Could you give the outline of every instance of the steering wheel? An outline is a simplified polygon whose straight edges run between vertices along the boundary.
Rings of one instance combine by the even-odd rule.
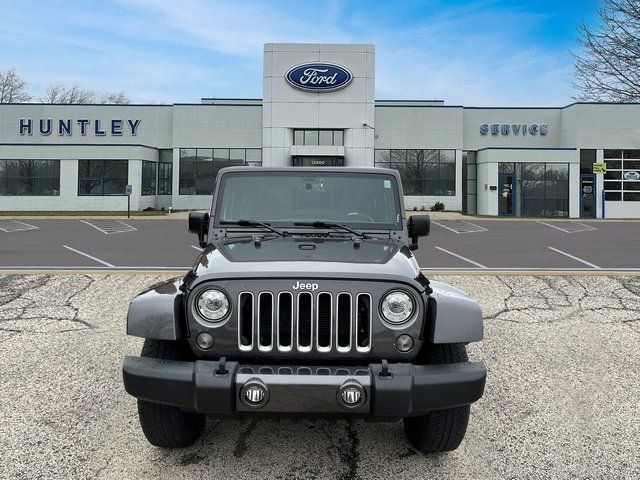
[[[351,212],[342,216],[340,220],[356,222],[361,221],[369,222],[374,223],[374,219],[367,215],[359,213],[360,212]]]

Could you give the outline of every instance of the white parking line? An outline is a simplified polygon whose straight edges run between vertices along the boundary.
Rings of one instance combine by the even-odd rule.
[[[445,249],[438,246],[433,246],[437,249],[451,255],[463,260],[478,267],[482,269],[487,269],[488,267],[465,257]]]
[[[0,271],[17,270],[61,270],[78,271],[107,270],[150,270],[183,271],[187,271],[193,268],[188,266],[182,267],[154,266],[98,266],[94,267],[62,266],[12,266],[0,265]]]
[[[431,223],[439,226],[453,232],[457,234],[483,232],[489,230],[484,227],[475,224],[468,221],[443,221],[437,222],[432,220]],[[471,228],[465,226],[469,225]]]
[[[592,231],[597,230],[597,228],[589,225],[584,224],[580,222],[570,222],[571,225],[577,225],[584,228],[568,230],[559,226],[549,223],[537,220],[539,221],[536,222],[544,225],[561,231],[565,233],[575,233],[587,231]]]
[[[106,267],[115,268],[115,266],[114,265],[100,259],[66,245],[61,245],[65,248],[78,254],[86,257],[102,264],[106,266]]]
[[[5,231],[3,232],[9,233],[21,231],[26,231],[30,230],[39,229],[39,227],[22,222],[15,220],[0,220],[0,230]]]
[[[195,249],[201,252],[205,251],[204,250],[204,249],[194,245],[192,245],[191,248]]]
[[[158,266],[117,266],[113,267],[99,266],[91,267],[44,265],[37,266],[29,265],[0,265],[0,272],[15,271],[15,270],[36,271],[64,270],[73,271],[129,271],[138,270],[145,271],[149,270],[168,271],[174,271],[181,272],[190,270],[193,267],[187,266],[180,267]],[[636,273],[640,273],[640,267],[630,268],[621,268],[617,267],[597,269],[582,267],[546,267],[542,268],[538,267],[534,268],[530,267],[500,267],[494,268],[483,269],[483,275],[490,275],[494,272],[525,272],[538,273],[551,272],[593,272],[597,271],[598,275],[605,275],[609,272]],[[442,271],[465,272],[478,272],[479,268],[465,267],[421,267],[422,272],[437,272]]]
[[[561,271],[565,271],[569,272],[576,271],[581,271],[590,272],[597,269],[584,267],[536,267],[524,266],[522,267],[497,267],[487,268],[488,272],[503,271],[507,272],[514,271],[530,272]],[[465,267],[419,267],[425,271],[477,271],[477,268]],[[640,267],[612,267],[610,268],[598,268],[604,273],[611,271],[618,272],[640,272]],[[1,267],[5,269],[9,267]]]
[[[81,222],[86,224],[96,229],[105,234],[123,233],[133,231],[137,231],[136,228],[123,222],[119,220],[93,220],[89,221],[85,220],[80,220]]]
[[[566,256],[584,264],[589,266],[594,269],[601,269],[601,267],[570,254],[553,247],[549,246],[548,248],[556,252]]]

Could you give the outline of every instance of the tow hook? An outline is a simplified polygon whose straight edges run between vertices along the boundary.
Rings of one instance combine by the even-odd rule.
[[[222,356],[224,357],[221,357],[218,363],[218,368],[214,373],[219,376],[224,376],[228,374],[228,370],[227,370],[225,365],[226,361],[226,357]]]
[[[392,375],[389,371],[388,363],[386,359],[382,359],[381,363],[382,365],[381,370],[379,374],[379,376],[385,378],[390,377],[388,378],[392,377]]]

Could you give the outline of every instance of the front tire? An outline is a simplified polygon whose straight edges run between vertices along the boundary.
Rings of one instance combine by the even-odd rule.
[[[205,415],[183,411],[176,407],[158,404],[138,399],[138,414],[141,427],[146,438],[152,445],[164,448],[181,448],[190,446],[201,436],[205,422]],[[179,342],[159,340],[145,339],[141,356],[169,360],[193,361],[193,356],[187,345]]]
[[[461,443],[466,433],[470,412],[470,405],[432,411],[425,415],[405,418],[403,420],[406,435],[409,441],[414,448],[426,454],[450,451],[455,450]],[[468,358],[464,344],[442,344],[433,345],[426,351],[420,355],[420,360],[427,364],[441,364],[467,362]]]

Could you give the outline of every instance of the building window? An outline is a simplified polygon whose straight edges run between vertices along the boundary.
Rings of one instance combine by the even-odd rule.
[[[58,196],[60,193],[60,160],[0,160],[0,196]]]
[[[640,201],[640,150],[604,150],[604,160],[606,164],[606,172],[604,175],[604,184],[605,200],[614,201],[624,201],[633,202]]]
[[[147,161],[142,161],[142,170],[141,193],[142,196],[150,196],[156,194],[156,183],[157,165],[155,162]]]
[[[515,209],[516,215],[523,216],[552,217],[569,217],[569,165],[565,163],[498,163],[498,173],[515,173]]]
[[[164,149],[159,151],[158,176],[158,195],[172,195],[173,164],[173,149]]]
[[[245,149],[245,164],[248,166],[258,166],[258,167],[262,166],[262,149]]]
[[[402,180],[404,195],[409,196],[455,196],[455,150],[405,150],[393,149],[391,150],[375,150],[375,166],[394,169],[399,172]]]
[[[563,217],[568,216],[568,176],[569,168],[568,164],[536,163],[522,163],[521,188],[522,216],[532,216]]]
[[[464,214],[469,214],[473,215],[477,214],[477,165],[476,161],[477,153],[476,151],[464,151],[462,155],[462,171],[463,201],[462,210]]]
[[[301,129],[296,129],[294,132],[294,145],[317,146],[344,146],[344,134],[343,130]]]
[[[262,149],[212,149],[180,149],[179,195],[212,195],[216,176],[221,168],[232,166],[262,166]]]
[[[596,149],[580,149],[580,174],[593,174],[593,165],[596,161]]]
[[[125,195],[128,182],[128,160],[78,160],[78,195],[83,196],[96,196]]]

